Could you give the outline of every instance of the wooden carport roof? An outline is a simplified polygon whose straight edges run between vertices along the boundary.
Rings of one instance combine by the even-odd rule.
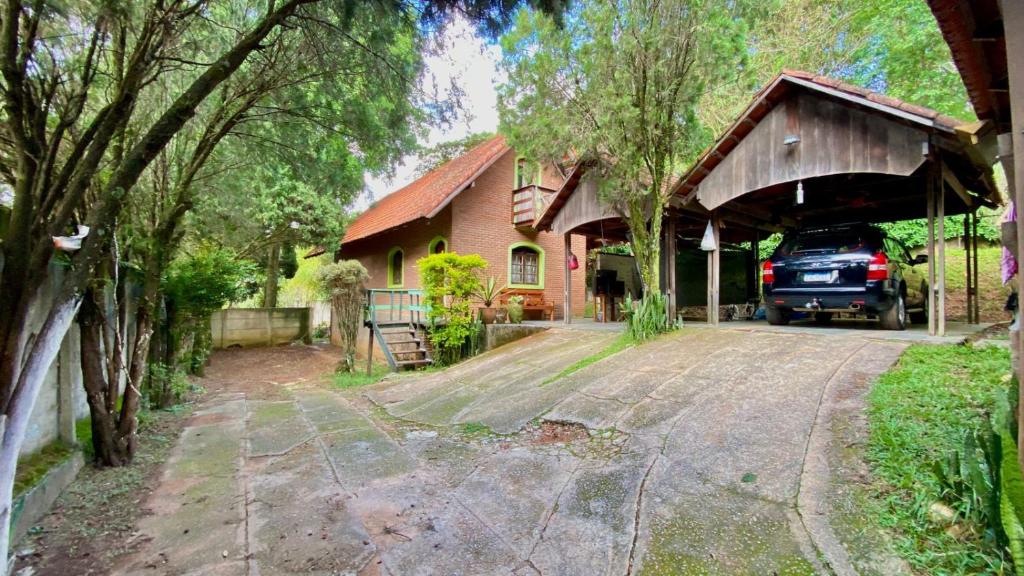
[[[676,205],[685,205],[698,199],[700,185],[781,102],[791,99],[794,93],[804,92],[836,102],[851,109],[863,111],[871,116],[918,129],[930,135],[934,144],[953,154],[950,163],[957,172],[964,175],[965,187],[976,194],[980,203],[990,205],[1001,203],[998,193],[991,179],[992,145],[987,148],[974,147],[981,139],[992,140],[994,135],[978,125],[960,121],[927,108],[915,105],[831,78],[799,71],[785,70],[757,94],[745,110],[717,141],[703,153],[691,169],[679,179],[673,190],[678,199]],[[700,202],[706,208],[712,209],[718,206]]]

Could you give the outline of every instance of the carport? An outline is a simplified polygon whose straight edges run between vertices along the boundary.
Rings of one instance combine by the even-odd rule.
[[[829,78],[787,70],[764,88],[726,132],[675,185],[673,205],[682,208],[700,207],[690,213],[705,213],[716,238],[744,239],[756,243],[765,233],[798,227],[858,222],[876,223],[921,218],[928,218],[928,282],[929,334],[945,334],[945,216],[963,215],[967,263],[968,322],[977,322],[977,208],[1001,203],[991,172],[996,147],[995,132],[987,122],[965,123],[938,113]],[[708,323],[719,323],[719,249],[709,251]]]
[[[679,240],[701,238],[709,224],[716,239],[716,249],[707,253],[707,322],[717,326],[720,313],[722,243],[749,243],[756,256],[758,242],[773,233],[799,227],[858,222],[877,223],[919,218],[928,218],[929,335],[945,334],[945,216],[962,215],[967,251],[968,322],[978,323],[977,284],[977,209],[983,206],[994,207],[1002,203],[991,173],[996,147],[995,129],[987,122],[967,123],[836,80],[803,72],[785,71],[762,89],[738,118],[675,185],[665,224],[663,278],[673,317],[676,312],[677,268],[674,264]],[[563,233],[585,234],[598,242],[625,237],[625,225],[615,211],[598,200],[597,183],[582,176],[585,166],[577,166],[539,221],[538,228]]]

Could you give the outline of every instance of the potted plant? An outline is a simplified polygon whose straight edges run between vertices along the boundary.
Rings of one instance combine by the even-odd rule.
[[[509,321],[514,324],[518,324],[522,322],[524,313],[523,304],[524,300],[523,296],[516,295],[509,297],[508,302],[506,307],[508,315]]]
[[[492,276],[485,282],[480,283],[478,289],[473,293],[482,303],[484,307],[479,308],[479,318],[483,324],[491,324],[495,322],[498,308],[491,307],[505,286],[498,286],[496,279]]]

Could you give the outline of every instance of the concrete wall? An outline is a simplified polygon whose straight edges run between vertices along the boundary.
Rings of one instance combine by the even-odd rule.
[[[211,316],[211,329],[214,348],[269,346],[288,343],[299,340],[309,343],[311,338],[310,308],[237,308],[217,311]]]
[[[61,346],[58,356],[49,369],[33,409],[21,454],[30,454],[59,439],[75,444],[75,421],[89,415],[81,373],[79,327],[73,323]],[[41,301],[53,300],[63,275],[63,267],[53,265],[50,270],[48,282]],[[38,330],[45,318],[46,309],[40,305],[30,314],[29,323],[34,331]]]

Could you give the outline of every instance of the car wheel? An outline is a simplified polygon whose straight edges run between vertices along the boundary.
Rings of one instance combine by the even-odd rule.
[[[905,298],[902,293],[897,296],[895,301],[890,308],[880,313],[878,318],[883,329],[890,330],[905,330],[907,312],[906,314]]]
[[[789,323],[791,314],[790,311],[775,307],[767,307],[766,312],[766,317],[770,325],[785,325]]]
[[[833,317],[833,312],[818,312],[814,314],[814,319],[817,324],[826,324],[830,323]]]
[[[928,323],[929,312],[928,308],[929,304],[928,294],[926,285],[923,285],[922,292],[925,296],[923,301],[921,310],[909,313],[909,317],[912,324],[918,324],[923,325]]]

